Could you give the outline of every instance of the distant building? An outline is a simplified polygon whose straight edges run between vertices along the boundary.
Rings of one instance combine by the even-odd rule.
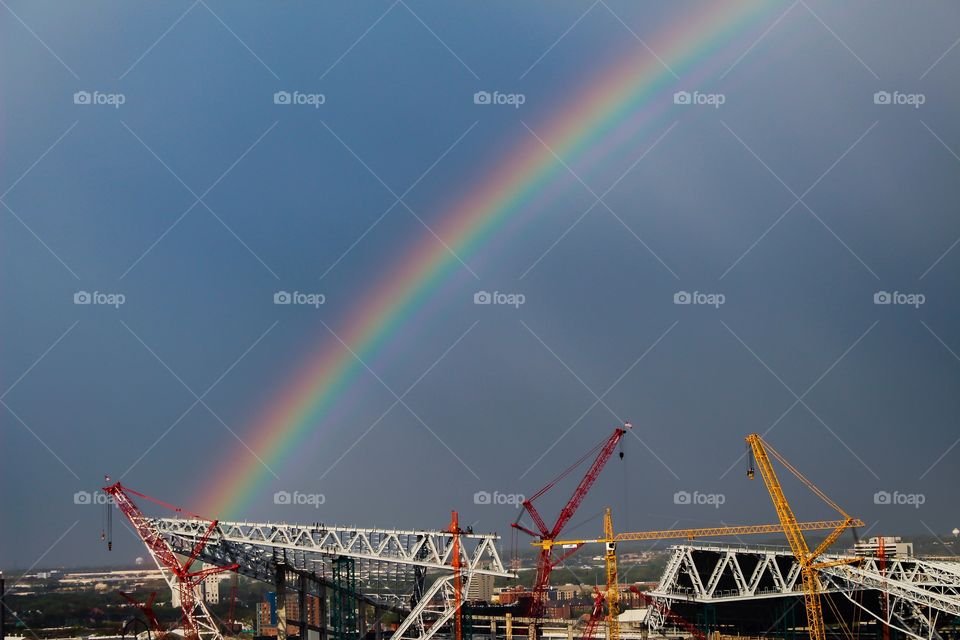
[[[163,580],[162,573],[157,569],[138,569],[136,570],[115,570],[91,572],[71,572],[63,573],[58,579],[62,585],[67,586],[85,587],[101,582],[113,584],[128,585],[142,584],[149,581]],[[35,576],[41,579],[53,578],[58,571],[51,571]]]
[[[466,599],[470,601],[475,601],[492,602],[494,598],[494,584],[495,578],[493,575],[481,574],[472,575],[469,586],[467,590]]]
[[[888,558],[909,558],[913,557],[913,543],[907,542],[902,542],[902,537],[883,536],[884,555]],[[874,536],[856,543],[853,549],[854,555],[865,557],[875,557],[879,556],[880,544],[881,536]]]
[[[572,600],[578,597],[582,594],[583,590],[581,586],[572,584],[564,584],[551,589],[554,601],[567,601]]]
[[[220,573],[207,576],[203,580],[201,588],[204,601],[209,604],[218,604],[220,601],[220,583],[228,577],[227,573]]]
[[[510,605],[516,603],[521,598],[525,596],[529,597],[531,595],[529,591],[520,586],[510,587],[501,589],[498,593],[498,600],[501,605]]]
[[[642,630],[646,628],[647,619],[650,612],[645,608],[633,608],[625,611],[618,615],[618,620],[622,628],[630,630]]]
[[[201,596],[204,602],[208,604],[218,604],[220,601],[220,582],[229,579],[229,572],[224,572],[206,576],[201,583]],[[180,607],[181,603],[180,595],[178,589],[172,589],[171,607]],[[202,566],[203,569],[211,568],[216,566],[204,563]]]
[[[545,607],[545,617],[556,619],[567,619],[571,617],[571,606],[568,604],[557,604],[555,605],[549,605]]]
[[[278,618],[276,596],[275,592],[267,592],[266,601],[259,603],[256,609],[255,624],[255,635],[277,637]],[[299,629],[300,612],[298,599],[289,595],[286,600],[287,635],[293,635],[295,631]],[[316,596],[307,594],[307,624],[321,627],[321,618],[320,599]]]

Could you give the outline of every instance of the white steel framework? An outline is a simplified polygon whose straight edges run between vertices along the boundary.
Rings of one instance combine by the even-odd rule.
[[[887,623],[919,640],[937,639],[936,627],[938,615],[960,616],[960,562],[914,558],[888,559],[882,571],[878,559],[826,554],[818,558],[818,563],[831,563],[819,569],[824,593],[838,594],[876,617],[873,608],[864,607],[853,595],[858,592],[889,597],[890,603]],[[800,566],[790,549],[775,547],[744,547],[706,543],[673,546],[661,580],[651,595],[666,602],[713,604],[789,596],[803,597]],[[658,628],[666,623],[661,616],[651,615],[651,627]]]
[[[310,573],[331,587],[329,568],[331,560],[344,557],[354,559],[357,567],[359,598],[371,604],[407,614],[393,638],[427,640],[439,631],[455,612],[453,592],[453,533],[439,530],[403,530],[345,527],[315,523],[311,525],[223,521],[217,524],[201,554],[201,559],[214,563],[237,563],[241,574],[272,583],[277,579],[278,568]],[[512,576],[504,567],[496,546],[497,534],[459,533],[461,587],[466,593],[473,575]],[[178,552],[189,550],[204,533],[207,525],[201,519],[157,518],[150,521]],[[427,587],[427,575],[435,580]]]

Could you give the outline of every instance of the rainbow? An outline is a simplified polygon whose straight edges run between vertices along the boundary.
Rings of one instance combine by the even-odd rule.
[[[337,344],[325,330],[317,346],[255,420],[246,438],[250,448],[271,468],[287,460],[334,410],[362,366],[353,353],[365,360],[376,355],[451,274],[464,267],[429,233],[423,239],[401,256],[385,278],[362,299],[336,333],[355,353]],[[568,106],[537,130],[537,134],[560,158],[581,158],[609,148],[612,133],[650,117],[649,111],[656,102],[662,109],[679,82],[643,48],[631,51],[566,102]],[[471,256],[539,195],[562,167],[548,148],[528,134],[496,169],[455,204],[434,230],[460,257]],[[759,23],[778,5],[769,0],[714,0],[667,31],[651,45],[685,82],[721,48]],[[236,517],[263,489],[272,476],[261,461],[244,451],[222,462],[200,500],[200,512],[221,517]]]

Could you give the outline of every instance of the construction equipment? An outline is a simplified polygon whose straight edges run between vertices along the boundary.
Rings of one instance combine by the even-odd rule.
[[[461,531],[459,527],[458,512],[452,510],[451,515],[450,532],[452,535],[452,554],[454,605],[454,611],[453,615],[454,623],[454,640],[463,640],[463,630],[462,607],[463,598],[461,569],[462,563],[460,545],[460,535]]]
[[[131,595],[117,589],[117,593],[129,603],[140,611],[148,621],[150,629],[159,635],[163,630],[153,610],[153,604],[157,595],[156,592],[151,592],[146,601],[142,603]]]
[[[811,640],[826,640],[826,635],[820,597],[821,587],[817,569],[842,563],[850,563],[851,559],[837,560],[821,563],[816,561],[846,529],[855,526],[855,520],[805,477],[757,434],[747,435],[748,453],[748,478],[755,478],[754,462],[758,466],[791,549],[801,568],[808,629]],[[796,517],[785,496],[782,487],[770,460],[771,455],[810,490],[844,518],[843,523],[834,528],[815,549],[811,551],[798,524]]]
[[[190,555],[181,563],[173,549],[151,520],[144,515],[131,498],[132,494],[179,513],[185,513],[192,518],[207,521],[201,517],[133,490],[117,482],[103,488],[104,492],[113,497],[113,501],[133,526],[134,530],[141,539],[173,593],[178,593],[180,597],[184,635],[189,640],[222,640],[222,634],[199,593],[202,582],[208,576],[237,569],[239,565],[214,566],[192,572],[192,566],[206,545],[217,524],[216,520],[210,521],[204,533],[194,546]],[[108,545],[112,548],[112,530],[108,530]]]
[[[353,594],[358,593],[356,563],[355,558],[340,556],[333,560],[331,570],[332,580],[335,587],[331,596],[331,626],[335,640],[359,640],[357,602]]]
[[[613,528],[611,509],[607,506],[604,517],[605,553],[606,592],[608,635],[608,640],[619,640],[620,635],[619,622],[620,604],[616,544]]]
[[[580,640],[592,640],[599,622],[604,616],[604,602],[605,598],[603,593],[599,589],[595,587],[594,602],[594,606],[587,623],[583,634]]]
[[[881,597],[882,623],[883,627],[882,632],[882,640],[890,640],[890,631],[889,592],[886,588],[881,591]],[[887,558],[885,542],[885,536],[878,536],[878,544],[877,561],[879,570],[884,579],[886,578],[887,564]]]
[[[629,589],[646,603],[650,607],[657,609],[664,620],[671,623],[675,626],[685,630],[698,640],[707,640],[707,636],[702,631],[675,612],[665,603],[644,593],[634,586],[630,586]]]
[[[553,480],[528,499],[523,501],[521,511],[512,527],[537,539],[540,550],[534,587],[532,597],[530,616],[536,620],[542,617],[544,598],[552,569],[575,552],[579,546],[568,547],[558,558],[553,556],[554,541],[568,523],[593,485],[624,434],[633,427],[630,423],[625,423],[623,427],[616,428],[610,436],[595,446]],[[548,527],[533,503],[592,456],[596,452],[596,457],[560,513],[552,527]],[[524,512],[530,515],[538,531],[534,531],[518,523]]]
[[[334,525],[325,523],[243,522],[220,521],[210,539],[216,542],[204,548],[198,559],[211,564],[220,565],[236,562],[243,576],[276,585],[278,576],[285,571],[310,574],[320,570],[316,583],[326,585],[330,605],[328,611],[334,628],[332,637],[356,637],[358,602],[379,610],[375,617],[388,612],[396,613],[403,619],[393,633],[394,640],[427,640],[448,629],[454,612],[452,538],[447,520],[442,529],[384,529]],[[472,576],[516,577],[505,570],[497,547],[498,535],[473,532],[464,527],[459,535],[461,578],[465,594]],[[188,556],[206,532],[208,523],[202,520],[182,518],[155,518],[150,521],[179,554]]]
[[[575,550],[586,544],[605,544],[605,551],[607,619],[609,640],[619,640],[619,633],[620,593],[616,550],[618,542],[629,541],[648,541],[678,539],[692,539],[709,537],[751,535],[784,532],[783,524],[750,525],[706,528],[614,533],[611,510],[607,507],[604,517],[604,537],[591,539],[554,540],[548,542],[534,541],[530,544],[543,548],[547,544]],[[851,518],[849,523],[845,520],[838,520],[803,522],[796,523],[797,528],[802,531],[825,530],[863,526],[864,522]]]

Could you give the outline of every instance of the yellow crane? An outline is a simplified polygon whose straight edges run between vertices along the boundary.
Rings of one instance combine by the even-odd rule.
[[[605,555],[606,579],[607,622],[608,626],[608,640],[619,640],[619,586],[615,536],[612,521],[611,510],[608,506],[605,511],[604,520]]]
[[[864,525],[850,516],[803,475],[755,432],[746,437],[751,459],[748,469],[748,477],[752,479],[755,475],[753,461],[755,460],[770,496],[791,549],[801,568],[808,628],[811,640],[826,640],[820,593],[822,589],[818,574],[818,569],[843,563],[848,563],[855,560],[842,560],[817,563],[816,559],[830,547],[846,528]],[[801,482],[844,518],[812,552],[803,535],[804,530],[797,521],[796,517],[785,496],[782,487],[770,460],[770,455],[776,459]]]
[[[750,525],[634,532],[615,533],[613,527],[611,509],[607,507],[604,516],[604,534],[603,538],[559,540],[541,540],[530,542],[534,546],[542,548],[555,546],[570,549],[588,544],[603,544],[605,550],[607,615],[606,619],[609,631],[608,640],[619,640],[619,624],[620,600],[618,570],[616,551],[618,542],[631,541],[647,541],[677,539],[691,539],[722,536],[734,536],[784,532],[784,526],[780,524]],[[865,525],[861,520],[852,519],[848,515],[847,519],[804,522],[793,522],[799,531],[804,531],[845,529]]]

